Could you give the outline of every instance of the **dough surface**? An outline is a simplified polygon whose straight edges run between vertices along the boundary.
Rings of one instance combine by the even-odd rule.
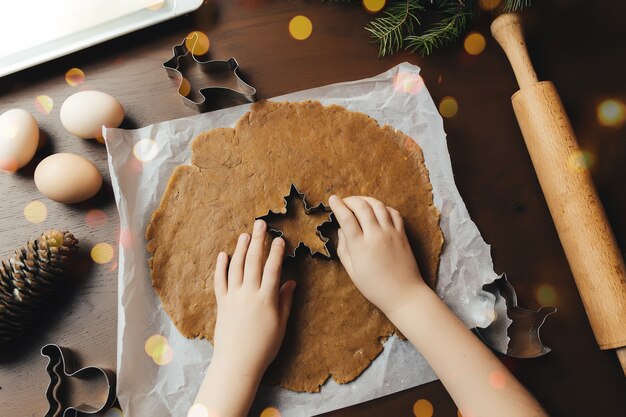
[[[431,287],[435,285],[443,238],[439,225],[439,212],[433,204],[432,190],[421,149],[412,139],[389,126],[380,127],[375,120],[362,113],[351,112],[340,106],[323,106],[318,102],[284,103],[263,101],[254,104],[250,112],[241,117],[234,128],[221,128],[201,133],[192,143],[192,165],[178,167],[174,170],[160,204],[153,214],[146,233],[153,286],[165,309],[180,332],[186,337],[212,340],[216,316],[213,282],[215,259],[221,249],[232,255],[238,234],[250,231],[255,217],[285,209],[283,197],[288,194],[292,182],[305,194],[309,207],[328,200],[328,196],[370,195],[399,210],[404,217],[407,233],[425,280]],[[297,391],[316,392],[330,376],[339,383],[351,382],[381,353],[384,341],[396,331],[383,314],[360,294],[337,259],[311,258],[307,251],[294,258],[286,258],[283,280],[294,279],[298,282],[287,332],[282,349],[268,373],[268,378],[286,388]],[[298,237],[298,226],[285,222],[287,245],[294,245],[316,231],[302,230]],[[336,248],[336,234],[328,245]],[[320,223],[328,217],[320,213]]]

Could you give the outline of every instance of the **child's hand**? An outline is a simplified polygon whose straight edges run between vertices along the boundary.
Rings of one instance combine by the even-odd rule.
[[[340,259],[354,283],[364,296],[388,316],[393,311],[411,301],[414,297],[416,290],[426,287],[420,273],[405,232],[402,218],[398,211],[371,197],[349,197],[342,200],[336,196],[331,196],[329,202],[340,226],[338,233],[339,240],[337,252]]]
[[[280,286],[280,278],[286,242],[281,238],[274,239],[267,261],[263,263],[266,233],[266,223],[261,220],[256,220],[251,238],[248,234],[241,234],[229,266],[227,253],[219,253],[215,275],[215,288],[218,310],[214,339],[214,352],[211,367],[217,367],[225,372],[232,373],[246,377],[260,378],[277,354],[283,339],[292,301],[296,281],[289,281]]]

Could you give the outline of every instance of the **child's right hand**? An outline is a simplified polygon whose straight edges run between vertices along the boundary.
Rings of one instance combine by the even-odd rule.
[[[342,199],[334,195],[328,200],[340,226],[338,233],[339,239],[337,253],[348,274],[362,294],[388,316],[392,312],[414,300],[418,291],[428,288],[421,277],[417,264],[406,235],[402,218],[398,211],[371,197],[349,197]]]

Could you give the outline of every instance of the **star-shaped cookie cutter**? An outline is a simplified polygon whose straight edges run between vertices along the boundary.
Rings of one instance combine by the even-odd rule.
[[[267,214],[254,218],[264,220],[270,225],[268,231],[278,237],[283,237],[284,233],[280,230],[271,227],[271,218],[278,216],[283,216],[287,214],[288,206],[289,202],[294,199],[300,199],[303,203],[304,211],[307,215],[315,213],[324,212],[329,213],[328,219],[322,222],[316,228],[316,234],[323,243],[324,253],[312,250],[302,240],[295,245],[293,251],[287,254],[288,257],[295,257],[300,247],[306,248],[311,256],[318,256],[327,259],[332,258],[330,249],[328,245],[330,239],[323,234],[322,229],[326,228],[330,225],[337,224],[334,214],[329,207],[321,202],[315,206],[309,206],[306,200],[306,194],[299,191],[297,187],[292,183],[290,187],[289,194],[283,197],[284,205],[284,211],[277,211],[269,210]]]
[[[75,370],[74,358],[69,350],[54,344],[48,344],[41,349],[42,356],[48,357],[49,361],[46,370],[50,378],[50,382],[46,390],[46,398],[49,404],[49,408],[44,417],[76,417],[79,413],[89,415],[96,414],[106,410],[112,406],[115,400],[116,386],[115,374],[110,370],[97,367],[87,367]],[[106,383],[106,391],[101,395],[96,396],[96,398],[104,398],[103,403],[91,404],[82,404],[75,406],[65,406],[63,399],[65,398],[63,386],[63,381],[68,378],[89,379],[100,376],[103,377]]]
[[[186,38],[179,44],[173,47],[173,57],[162,64],[169,77],[179,79],[178,92],[185,105],[201,112],[255,101],[256,89],[242,80],[238,73],[239,64],[233,56],[227,60],[215,60],[201,61],[197,59],[193,52],[199,37],[197,33],[193,33],[190,37]],[[195,66],[201,72],[207,74],[213,74],[226,73],[230,76],[234,76],[236,87],[232,88],[225,85],[214,85],[201,88],[197,91],[199,98],[193,99],[186,96],[190,95],[196,96],[195,92],[182,93],[185,80],[186,65]],[[189,38],[192,45],[191,50],[186,46]],[[190,84],[186,88],[191,89]]]

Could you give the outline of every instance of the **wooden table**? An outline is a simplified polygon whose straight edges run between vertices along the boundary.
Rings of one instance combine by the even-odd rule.
[[[538,297],[553,298],[560,311],[548,320],[543,332],[543,340],[554,352],[535,360],[502,359],[553,416],[623,416],[626,411],[626,385],[616,356],[597,348],[510,105],[509,96],[517,89],[513,74],[501,50],[487,34],[491,16],[485,12],[471,28],[487,35],[487,49],[479,56],[468,56],[459,43],[438,51],[428,58],[402,53],[380,60],[363,27],[371,17],[357,5],[320,4],[316,1],[248,1],[209,3],[194,13],[0,79],[0,113],[17,106],[33,112],[50,143],[37,160],[51,152],[75,152],[93,161],[108,180],[102,192],[93,201],[69,207],[48,200],[37,192],[32,178],[35,162],[16,175],[0,174],[0,255],[6,259],[12,251],[47,228],[69,228],[81,241],[84,271],[77,287],[57,299],[51,313],[37,323],[14,355],[0,357],[0,416],[39,416],[45,413],[46,362],[38,352],[44,343],[53,342],[75,349],[81,363],[116,367],[117,273],[115,260],[103,266],[89,262],[90,247],[103,241],[117,247],[120,226],[110,186],[104,147],[96,142],[78,139],[67,134],[59,122],[59,109],[63,100],[78,89],[65,83],[64,74],[74,66],[85,72],[85,81],[79,88],[103,90],[117,97],[127,110],[124,127],[136,127],[193,114],[177,97],[174,85],[166,76],[160,64],[170,57],[171,47],[194,29],[209,34],[213,58],[237,57],[246,80],[257,88],[261,99],[312,87],[375,75],[402,61],[418,64],[435,103],[445,96],[454,96],[459,102],[458,115],[445,121],[450,153],[458,187],[475,222],[492,248],[496,272],[506,272],[518,291],[522,306],[538,308]],[[595,110],[600,100],[611,95],[625,99],[626,32],[622,17],[626,6],[619,2],[592,4],[581,1],[539,2],[525,14],[529,48],[540,77],[556,82],[583,148],[594,156],[592,174],[621,248],[626,248],[626,129],[604,128],[597,123]],[[433,404],[436,416],[456,416],[456,408],[439,381],[330,414],[334,416],[409,416],[416,399],[425,398]],[[314,27],[312,37],[302,42],[290,38],[287,28],[289,20],[298,13],[310,17]],[[33,200],[42,201],[47,208],[47,219],[39,224],[29,224],[22,211]],[[39,94],[49,96],[55,104],[49,114],[38,111],[34,101]]]

